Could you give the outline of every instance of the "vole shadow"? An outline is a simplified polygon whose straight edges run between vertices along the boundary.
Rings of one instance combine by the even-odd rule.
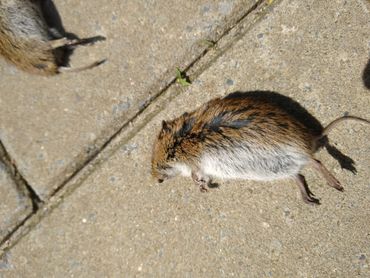
[[[216,183],[212,181],[212,182],[209,183],[208,186],[210,189],[217,188],[221,187],[220,186],[219,183]]]
[[[49,34],[52,39],[59,39],[65,37],[69,39],[76,39],[80,40],[79,45],[90,45],[95,43],[99,41],[104,41],[106,37],[100,36],[95,36],[87,38],[81,39],[75,34],[70,32],[67,32],[64,27],[59,13],[53,1],[51,0],[46,0],[44,1],[40,1],[41,10],[45,20],[49,28]],[[54,50],[55,57],[57,58],[58,64],[60,66],[69,66],[70,57],[73,53],[74,50],[77,45],[71,46],[67,46],[58,48]]]
[[[364,85],[367,89],[370,89],[370,59],[369,59],[366,66],[365,67],[363,71],[362,77]]]
[[[323,132],[323,127],[319,121],[313,116],[303,107],[299,103],[292,99],[288,97],[275,92],[269,91],[253,91],[247,92],[237,91],[232,93],[224,98],[253,98],[262,100],[265,102],[272,103],[277,106],[284,110],[292,116],[299,122],[303,125],[308,128],[313,135],[319,135]],[[355,174],[357,172],[355,166],[355,162],[349,157],[344,154],[334,146],[330,144],[329,140],[325,135],[319,142],[318,148],[325,147],[329,154],[335,159],[336,159],[342,168],[350,171]]]

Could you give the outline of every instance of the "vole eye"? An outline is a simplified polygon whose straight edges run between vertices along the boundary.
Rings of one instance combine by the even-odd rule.
[[[162,183],[164,180],[165,179],[158,179],[158,183]]]

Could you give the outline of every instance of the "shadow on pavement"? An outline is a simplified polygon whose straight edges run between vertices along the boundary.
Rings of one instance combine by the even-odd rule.
[[[362,80],[363,78],[364,86],[368,89],[370,89],[370,59],[369,59],[366,66],[363,71]]]

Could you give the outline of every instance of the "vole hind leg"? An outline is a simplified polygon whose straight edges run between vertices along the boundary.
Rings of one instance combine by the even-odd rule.
[[[65,37],[62,38],[53,40],[52,40],[48,42],[50,49],[54,49],[59,48],[64,46],[75,45],[81,42],[77,39],[69,39]]]
[[[199,171],[192,171],[192,178],[194,182],[199,188],[201,192],[207,192],[208,190],[208,188],[207,187],[210,181],[210,178]]]
[[[64,37],[53,40],[48,41],[50,49],[55,49],[61,47],[68,46],[73,47],[71,46],[84,45],[92,45],[97,42],[100,41],[104,41],[105,39],[105,37],[101,36],[95,36],[95,37],[80,39],[72,39]]]
[[[56,28],[52,27],[48,29],[50,35],[55,39],[59,39],[64,37],[64,35],[62,35],[62,33]]]
[[[345,190],[344,189],[341,185],[340,183],[327,169],[319,160],[313,159],[311,161],[311,165],[318,171],[319,171],[326,180],[329,186],[333,187],[338,190],[341,191]]]
[[[303,175],[299,174],[297,174],[294,178],[297,183],[298,186],[303,200],[306,203],[311,205],[320,204],[320,201],[311,195],[313,195],[313,194],[308,187],[308,186]]]

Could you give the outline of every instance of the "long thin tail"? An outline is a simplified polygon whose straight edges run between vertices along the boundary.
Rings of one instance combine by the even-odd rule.
[[[81,67],[77,68],[63,67],[61,67],[58,69],[60,73],[69,72],[78,72],[93,68],[102,64],[106,61],[106,59],[102,59],[104,60],[96,61],[86,66]]]
[[[321,138],[328,135],[329,132],[340,123],[343,121],[350,120],[361,122],[370,125],[370,121],[359,117],[353,116],[344,116],[339,118],[338,118],[333,121],[326,126],[323,131],[319,138]]]

